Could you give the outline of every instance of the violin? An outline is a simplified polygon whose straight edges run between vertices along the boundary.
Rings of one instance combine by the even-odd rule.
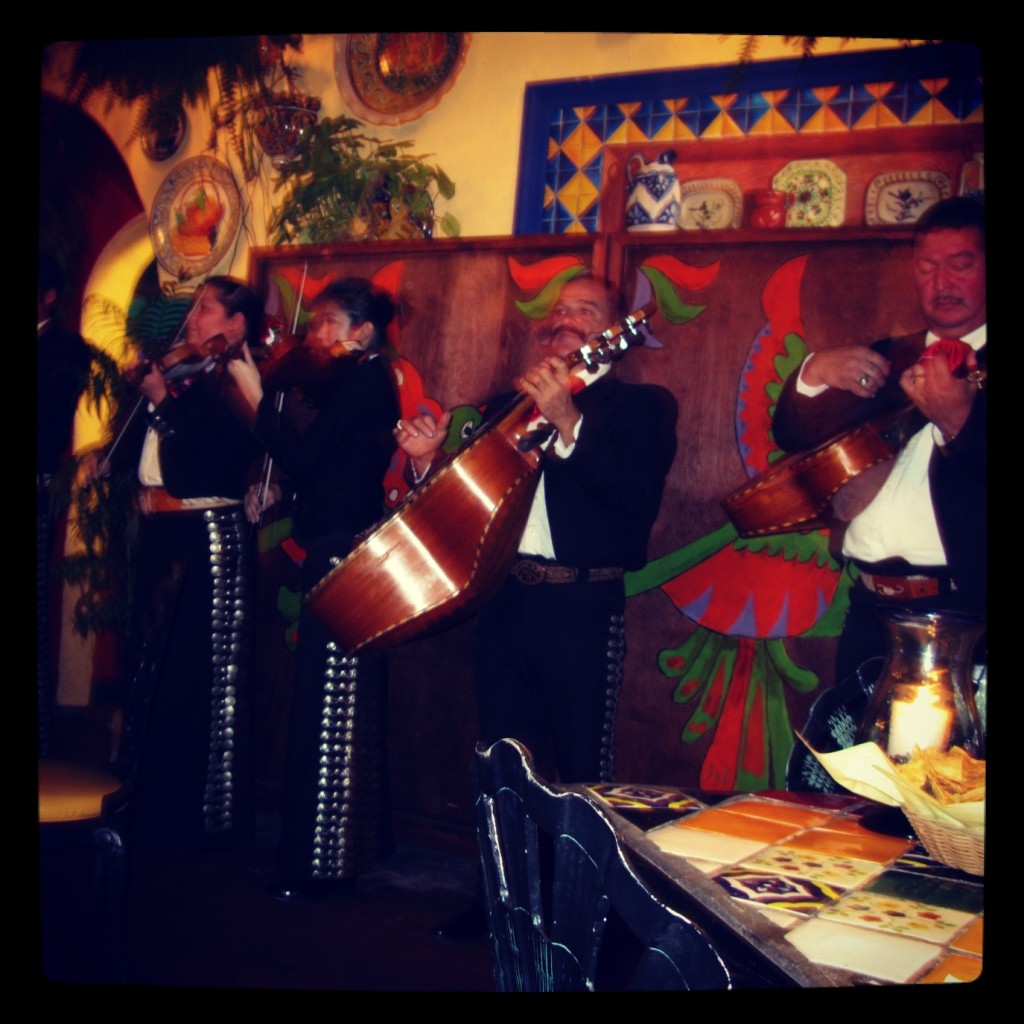
[[[272,343],[252,352],[265,390],[283,392],[297,389],[307,395],[314,395],[329,385],[332,369],[342,360],[352,357],[363,357],[366,353],[350,350],[339,344],[327,352],[311,348],[301,340],[289,339],[282,335]]]
[[[174,347],[157,359],[144,361],[129,369],[126,375],[132,386],[138,387],[142,381],[154,368],[160,371],[167,381],[180,381],[211,370],[221,372],[228,361],[241,356],[241,348],[244,338],[231,342],[222,334],[217,334],[199,343],[186,342]]]

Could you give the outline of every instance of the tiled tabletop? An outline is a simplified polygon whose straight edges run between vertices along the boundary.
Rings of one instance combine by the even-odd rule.
[[[785,941],[817,965],[846,974],[850,984],[963,982],[978,979],[982,966],[983,879],[946,866],[930,857],[917,841],[873,832],[860,824],[863,816],[877,806],[857,798],[777,793],[730,796],[714,804],[662,787],[595,786],[590,788],[624,818],[640,828],[661,851],[684,859],[734,900],[765,915],[778,926]]]

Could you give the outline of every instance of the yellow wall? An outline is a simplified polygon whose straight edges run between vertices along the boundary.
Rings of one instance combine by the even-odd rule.
[[[439,213],[449,210],[460,220],[464,236],[506,235],[512,232],[524,91],[527,83],[657,69],[729,64],[736,61],[743,35],[619,33],[474,33],[463,70],[440,104],[417,119],[400,126],[370,126],[369,132],[381,138],[414,139],[416,154],[429,154],[456,182],[456,195],[449,204],[439,203]],[[104,97],[94,96],[87,108],[122,150],[148,214],[155,195],[174,162],[155,163],[145,158],[137,141],[125,146],[135,113],[118,106],[106,112]],[[322,99],[322,117],[346,114],[334,77],[336,35],[305,35],[300,61],[305,91]],[[214,271],[246,276],[249,245],[266,245],[267,200],[273,198],[259,182],[248,188],[252,208],[237,247]],[[203,153],[210,131],[207,110],[190,111],[190,131],[177,160]],[[838,37],[822,38],[816,52],[822,54],[900,45],[893,39],[857,39],[844,44]],[[757,59],[777,59],[796,55],[780,36],[762,36],[757,51]],[[59,73],[64,55],[59,44],[50,50],[43,75],[43,87],[59,93]]]
[[[438,213],[451,212],[460,220],[463,236],[506,235],[512,233],[525,85],[529,83],[657,69],[731,64],[736,61],[744,36],[738,35],[619,33],[484,33],[474,33],[461,74],[440,104],[417,119],[396,127],[370,126],[368,132],[380,138],[415,141],[415,154],[428,154],[457,184],[454,200],[438,203]],[[86,108],[121,150],[147,214],[128,225],[112,240],[93,269],[87,291],[126,309],[133,287],[153,254],[145,243],[149,212],[161,183],[179,161],[205,153],[211,122],[207,108],[189,111],[190,126],[184,145],[173,161],[156,163],[145,157],[137,140],[126,145],[137,111],[115,103],[108,108],[106,95],[93,95]],[[235,245],[212,272],[247,277],[249,247],[268,244],[266,223],[272,195],[272,168],[264,161],[267,178],[245,186],[247,214]],[[322,99],[322,117],[346,114],[333,72],[338,36],[305,35],[299,65],[303,72],[302,89]],[[89,642],[78,642],[66,627],[61,669],[61,703],[87,703],[91,678]],[[60,97],[70,49],[69,44],[57,43],[47,49],[42,65],[42,89]],[[864,50],[900,45],[892,39],[862,39],[843,44],[839,38],[822,38],[816,52],[823,55],[844,50]],[[93,446],[101,439],[101,423],[81,409],[75,427],[75,449]],[[779,36],[762,36],[756,54],[762,60],[794,56],[796,51]],[[231,166],[240,185],[243,180],[232,155],[225,150],[221,132],[219,157]],[[106,346],[85,321],[80,328],[94,342]]]

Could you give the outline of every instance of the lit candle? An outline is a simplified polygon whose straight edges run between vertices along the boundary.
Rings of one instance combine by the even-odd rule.
[[[893,700],[891,708],[888,745],[887,749],[890,757],[911,757],[915,745],[922,749],[935,748],[947,750],[953,722],[953,708],[943,702],[941,689],[934,685],[922,683],[915,691],[913,698],[907,701]]]

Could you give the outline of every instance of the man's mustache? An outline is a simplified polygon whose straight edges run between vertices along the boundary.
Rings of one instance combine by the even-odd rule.
[[[539,331],[538,338],[541,345],[548,345],[557,335],[565,333],[576,337],[580,340],[581,346],[587,343],[589,339],[587,333],[576,327],[568,324],[560,323],[548,328],[544,328]]]

